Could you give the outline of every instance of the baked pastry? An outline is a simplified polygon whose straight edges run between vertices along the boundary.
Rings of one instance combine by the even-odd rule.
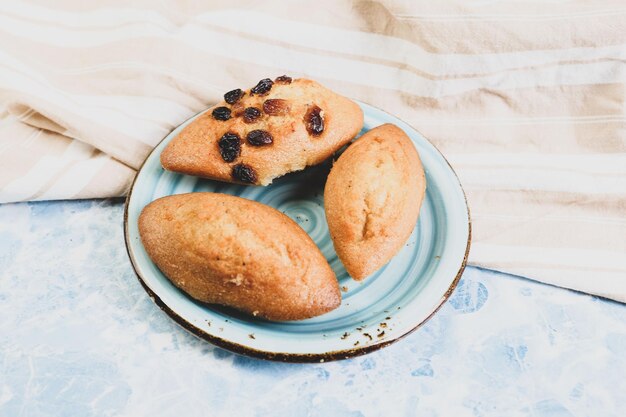
[[[369,131],[350,145],[334,164],[328,177],[324,193],[325,210],[331,237],[336,251],[350,276],[356,280],[361,280],[375,272],[397,254],[411,234],[416,224],[426,187],[425,176],[419,156],[410,138],[397,125],[385,124]]]
[[[237,89],[224,94],[224,100],[208,110],[187,126],[168,145],[161,154],[161,165],[167,170],[223,181],[262,185],[269,185],[274,178],[322,162],[357,135],[363,125],[363,113],[356,103],[327,89],[315,81],[281,76],[274,80],[262,79],[254,88],[244,91]]]
[[[306,232],[287,216],[266,205],[230,195],[210,193],[192,193],[164,197],[154,201],[145,207],[139,217],[140,237],[149,256],[172,283],[194,298],[205,303],[229,306],[250,314],[272,320],[299,320],[323,314],[339,306],[341,298],[336,278],[325,258]]]

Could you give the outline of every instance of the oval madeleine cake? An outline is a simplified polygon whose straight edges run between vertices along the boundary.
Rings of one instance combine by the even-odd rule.
[[[181,131],[179,135],[170,142],[161,154],[161,164],[167,170],[223,181],[247,184],[264,185],[270,184],[274,178],[320,163],[356,136],[363,126],[363,113],[356,103],[336,93],[309,79],[293,79],[283,75],[274,80],[264,79],[249,90],[235,89],[224,94],[224,100],[201,115]]]
[[[166,276],[179,288],[194,298],[205,303],[229,306],[250,314],[277,321],[304,319],[323,314],[339,306],[341,298],[336,278],[325,258],[306,232],[287,216],[266,205],[230,195],[210,193],[193,193],[164,197],[154,201],[144,208],[139,218],[140,237],[149,256]]]
[[[397,125],[385,124],[369,131],[350,145],[334,164],[327,180],[324,193],[324,204],[331,237],[336,251],[350,276],[356,280],[361,280],[375,272],[397,254],[412,233],[417,221],[426,186],[425,176],[419,156],[410,138]]]

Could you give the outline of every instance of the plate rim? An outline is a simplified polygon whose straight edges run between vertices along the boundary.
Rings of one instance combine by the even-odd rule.
[[[364,104],[404,123],[413,129],[436,150],[445,162],[454,176],[463,196],[468,222],[468,233],[466,247],[463,259],[454,279],[435,307],[427,316],[408,331],[391,339],[375,344],[349,349],[318,353],[304,354],[300,353],[274,352],[255,349],[208,333],[188,321],[167,305],[147,284],[139,271],[130,241],[128,217],[129,206],[137,180],[145,164],[152,156],[161,143],[168,138],[170,134],[180,126],[199,115],[207,111],[210,107],[191,116],[176,126],[157,143],[146,157],[138,169],[134,177],[125,200],[123,221],[125,248],[135,275],[143,288],[154,303],[178,325],[193,335],[214,345],[234,353],[261,359],[281,362],[304,363],[312,363],[327,362],[352,358],[370,353],[388,346],[400,340],[414,332],[429,320],[447,301],[455,289],[466,267],[471,245],[472,233],[472,226],[471,215],[465,191],[455,171],[443,154],[430,140],[417,129],[395,116],[375,106],[356,100],[352,100],[359,104]]]

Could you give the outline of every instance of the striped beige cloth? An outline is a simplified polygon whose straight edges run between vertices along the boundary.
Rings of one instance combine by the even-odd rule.
[[[572,2],[462,1],[453,2],[332,0],[276,2],[107,1],[103,2],[30,0],[26,2],[0,1],[0,198],[3,202],[117,196],[125,194],[134,173],[153,146],[185,118],[217,101],[229,89],[253,85],[259,78],[284,74],[311,77],[344,94],[386,110],[409,122],[434,142],[448,158],[462,179],[472,210],[474,236],[470,263],[626,302],[626,87],[626,3],[619,1]]]

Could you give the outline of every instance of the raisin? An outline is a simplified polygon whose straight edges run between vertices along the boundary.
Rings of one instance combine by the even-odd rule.
[[[245,183],[254,183],[258,180],[255,172],[253,168],[248,165],[244,164],[236,164],[232,169],[232,177],[236,180]]]
[[[276,83],[285,84],[289,84],[292,82],[292,78],[288,76],[284,75],[277,77],[275,80]]]
[[[311,135],[315,136],[319,136],[323,132],[324,128],[324,122],[323,118],[322,111],[317,105],[315,105],[308,109],[305,115],[304,119],[306,126],[307,130]]]
[[[251,89],[251,94],[263,95],[270,91],[271,87],[272,89],[273,82],[271,79],[267,78],[259,81],[259,82],[256,86]]]
[[[234,89],[224,94],[224,98],[227,103],[229,104],[233,104],[237,102],[244,94],[244,92],[240,89]]]
[[[281,99],[267,99],[263,104],[263,109],[266,114],[273,115],[280,115],[285,114],[289,112],[289,105],[287,100]]]
[[[225,107],[221,106],[223,107],[218,107],[213,110],[212,115],[216,120],[225,121],[231,118],[231,111],[229,108]]]
[[[251,123],[253,122],[261,116],[261,111],[257,108],[253,107],[249,107],[244,110],[244,114],[243,119],[245,123]]]
[[[226,132],[220,139],[218,143],[220,149],[220,153],[222,157],[225,162],[231,162],[235,160],[240,154],[241,150],[241,143],[240,138],[236,133]]]
[[[248,143],[254,146],[259,146],[268,145],[273,143],[273,139],[271,134],[264,130],[254,130],[248,133],[247,138]]]

